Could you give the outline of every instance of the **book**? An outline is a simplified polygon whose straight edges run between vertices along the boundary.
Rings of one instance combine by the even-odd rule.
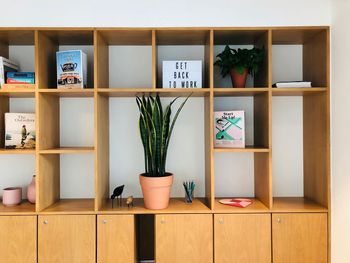
[[[35,114],[29,113],[5,113],[5,149],[35,149],[36,140],[35,125]]]
[[[9,72],[16,72],[19,70],[19,66],[14,62],[4,57],[1,57],[0,55],[0,87],[4,84],[6,83],[6,73]]]
[[[215,143],[214,142],[215,147],[238,148],[245,148],[245,116],[244,111],[215,111],[214,114],[214,121],[215,121],[214,125]]]
[[[6,83],[9,84],[34,84],[35,82],[35,76],[34,72],[7,72],[6,75]]]
[[[70,50],[68,51],[60,51],[56,52],[57,68],[57,88],[87,88],[87,58],[85,53],[81,50]]]
[[[280,81],[282,82],[278,82],[274,84],[273,83],[273,87],[278,88],[307,88],[312,87],[312,83],[309,81]]]

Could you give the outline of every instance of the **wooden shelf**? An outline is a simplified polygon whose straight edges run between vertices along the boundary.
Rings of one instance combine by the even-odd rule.
[[[237,152],[268,152],[270,151],[269,148],[258,147],[252,146],[247,146],[244,148],[214,148],[214,152],[222,153]]]
[[[208,96],[209,94],[210,89],[209,88],[187,89],[165,89],[159,88],[155,89],[149,88],[99,88],[98,91],[99,94],[111,97],[134,97],[137,95],[141,95],[144,93],[148,94],[149,93],[159,93],[160,96],[165,97],[174,97],[178,96],[183,97],[187,96],[192,93],[192,97],[201,97]]]
[[[311,88],[272,88],[272,95],[275,96],[301,96],[317,93],[327,92],[327,88],[323,87],[313,87]]]
[[[112,208],[112,204],[111,200],[108,200],[102,209],[102,210],[97,213],[104,214],[157,214],[180,213],[211,213],[211,211],[206,204],[204,198],[198,198],[194,199],[193,203],[189,204],[185,203],[184,198],[171,198],[169,203],[169,207],[165,209],[159,210],[151,210],[144,208],[143,198],[134,198],[134,206],[129,208],[125,204],[125,200],[123,200],[123,207],[116,207]],[[116,206],[116,200],[114,204]]]
[[[264,205],[259,199],[253,198],[247,198],[252,200],[253,201],[251,205],[245,208],[241,208],[227,205],[222,205],[224,204],[219,203],[219,200],[225,198],[216,198],[215,201],[213,212],[216,213],[269,213],[269,208]]]
[[[6,155],[7,154],[35,154],[36,150],[34,149],[0,149],[0,155],[2,154]]]
[[[0,204],[0,215],[24,215],[29,214],[31,215],[36,213],[36,211],[35,204],[32,204],[26,200],[23,200],[20,205],[8,207],[3,205],[1,199]]]
[[[93,153],[94,151],[94,147],[60,147],[62,148],[57,148],[42,150],[39,151],[40,154],[78,154],[89,153]]]
[[[269,91],[269,88],[214,88],[214,96],[218,97],[233,96],[238,96],[236,97],[243,96],[252,96],[264,93]]]
[[[328,209],[324,207],[309,199],[301,197],[276,197],[274,198],[273,199],[273,205],[271,211],[274,212],[326,212],[329,210]]]
[[[0,88],[0,96],[10,97],[17,98],[35,98],[35,89],[33,88],[30,89],[26,88],[18,88],[14,89],[4,88]]]
[[[94,208],[94,199],[60,199],[60,200],[56,202],[52,205],[40,212],[40,214],[93,214],[95,213]]]
[[[54,88],[50,89],[39,89],[39,93],[44,94],[48,94],[60,97],[93,97],[94,95],[94,89],[90,88],[82,89],[61,89]]]

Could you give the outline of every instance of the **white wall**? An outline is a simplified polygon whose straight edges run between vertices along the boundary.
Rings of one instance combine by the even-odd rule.
[[[10,1],[0,0],[1,6],[0,26],[126,26],[138,26],[142,27],[151,26],[231,26],[235,25],[242,26],[269,25],[328,25],[330,21],[330,0],[297,0],[293,1],[287,0],[247,0],[243,1],[233,0],[179,0],[175,1],[153,0],[137,0],[133,1],[111,0],[62,0],[57,2],[44,0],[28,1],[14,0]]]
[[[350,94],[350,84],[348,76],[348,71],[350,68],[350,55],[348,51],[350,46],[350,36],[349,32],[350,18],[350,1],[346,0],[335,0],[333,7],[332,48],[332,121],[332,225],[333,235],[332,242],[333,262],[336,263],[350,262],[350,252],[349,248],[350,240],[350,209],[348,203],[350,199],[350,165],[349,156],[350,142],[349,138],[350,130],[349,118],[350,106],[349,102]]]

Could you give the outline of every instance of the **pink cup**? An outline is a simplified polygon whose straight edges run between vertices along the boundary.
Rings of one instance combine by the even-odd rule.
[[[11,187],[3,189],[3,199],[2,201],[4,206],[14,206],[20,204],[22,199],[22,188],[20,187]]]

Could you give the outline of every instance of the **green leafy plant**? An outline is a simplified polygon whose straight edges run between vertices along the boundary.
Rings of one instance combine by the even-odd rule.
[[[173,104],[178,98],[173,99],[166,107],[164,111],[158,93],[154,98],[151,94],[147,97],[144,95],[141,97],[136,96],[136,101],[140,112],[139,125],[140,135],[144,149],[145,165],[145,176],[154,177],[166,176],[166,161],[169,143],[178,116],[191,94],[184,100],[177,110],[172,122],[171,119],[172,110],[171,108]]]
[[[249,74],[253,75],[257,73],[261,65],[264,60],[265,54],[265,48],[240,49],[240,48],[236,50],[231,48],[227,44],[225,48],[221,53],[217,55],[218,60],[213,64],[221,68],[221,72],[222,78],[229,74],[232,69],[236,70],[239,74],[243,74],[245,69],[248,69]]]

